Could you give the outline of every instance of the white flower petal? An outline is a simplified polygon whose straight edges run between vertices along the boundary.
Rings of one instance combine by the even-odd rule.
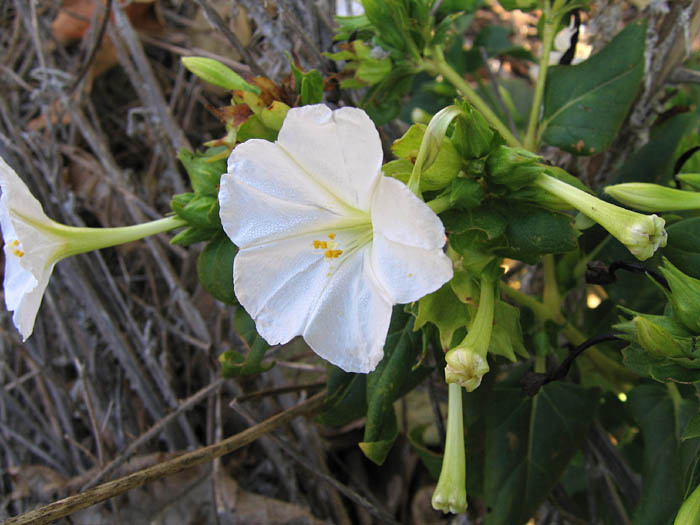
[[[228,172],[221,177],[219,197],[222,225],[234,244],[242,248],[252,245],[328,228],[343,218],[352,217],[355,212],[319,185],[279,146],[263,140],[250,140],[235,148],[228,160]]]
[[[374,231],[380,233],[390,240],[406,245],[428,250],[442,248],[446,240],[443,226],[439,218],[426,204],[410,191],[406,185],[395,179],[383,176],[380,180],[373,199],[371,214]]]
[[[342,264],[324,289],[303,333],[304,339],[318,355],[346,371],[350,372],[367,373],[373,371],[383,356],[383,349],[391,317],[392,305],[385,297],[377,283],[371,277],[371,263],[369,259],[369,250],[366,246],[360,255],[349,258]]]
[[[41,205],[14,171],[4,160],[0,157],[0,185],[2,192],[0,199],[0,225],[3,234],[5,262],[5,269],[3,286],[6,305],[9,311],[13,311],[13,322],[25,340],[31,335],[42,298],[52,272],[55,263],[53,259],[57,249],[64,243],[62,239],[51,237],[36,227],[43,225],[51,226],[53,223],[44,213]]]
[[[389,295],[394,303],[403,304],[415,301],[426,295],[435,291],[452,278],[453,274],[452,261],[439,249],[427,250],[391,241],[379,232],[375,232],[372,247],[372,266],[378,281]]]
[[[244,249],[237,254],[234,260],[234,286],[238,300],[255,321],[258,332],[270,344],[285,343],[295,336],[302,334],[316,302],[326,287],[337,278],[336,273],[350,259],[358,257],[361,247],[351,254],[351,250],[336,258],[325,256],[326,250],[341,250],[345,247],[350,247],[357,236],[357,231],[329,231],[318,234],[306,234]]]
[[[318,184],[326,188],[353,207],[366,212],[370,209],[372,192],[380,173],[383,156],[379,135],[373,123],[364,111],[354,108],[343,108],[333,111],[322,104],[291,109],[288,113],[279,134],[278,144],[293,157],[300,166],[314,177]]]

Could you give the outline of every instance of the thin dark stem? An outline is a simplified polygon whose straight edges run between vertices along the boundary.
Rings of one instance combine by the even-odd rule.
[[[539,373],[529,372],[521,379],[522,388],[528,395],[533,396],[537,393],[542,386],[550,382],[563,379],[568,373],[575,359],[587,349],[602,342],[616,340],[620,338],[614,333],[605,333],[591,338],[570,350],[569,354],[563,362],[554,370],[543,374]]]
[[[624,270],[634,273],[647,274],[663,287],[669,289],[668,283],[662,275],[655,271],[648,268],[641,264],[622,261],[615,261],[608,267],[601,261],[592,261],[588,263],[585,279],[588,284],[596,284],[605,285],[614,283],[617,279],[615,273],[619,270]]]
[[[74,93],[81,81],[88,71],[100,47],[106,31],[110,16],[112,0],[107,0],[104,6],[102,15],[103,15],[99,28],[94,37],[91,43],[91,47],[84,62],[75,77],[72,84],[68,90],[68,94],[71,95]]]

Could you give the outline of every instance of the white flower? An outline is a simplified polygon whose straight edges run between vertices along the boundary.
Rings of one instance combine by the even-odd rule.
[[[54,267],[59,260],[72,255],[132,241],[184,225],[182,220],[172,217],[128,227],[110,228],[84,228],[67,226],[56,222],[47,217],[41,205],[11,167],[0,156],[0,185],[2,192],[0,199],[0,225],[4,242],[5,265],[4,282],[4,293],[7,309],[13,312],[13,322],[25,341],[31,335],[40,305]]]
[[[290,109],[276,143],[254,139],[237,146],[228,160],[228,172],[222,176],[219,196],[221,221],[225,231],[239,249],[234,261],[233,278],[237,298],[255,321],[258,332],[271,344],[282,344],[300,334],[317,354],[346,371],[371,372],[382,357],[393,304],[412,302],[436,290],[452,277],[452,264],[442,250],[445,240],[443,225],[431,209],[400,182],[380,174],[383,156],[380,139],[372,122],[362,110],[348,107],[333,111],[321,105]]]
[[[8,310],[13,311],[13,322],[25,340],[31,335],[38,309],[56,261],[55,253],[65,244],[65,240],[47,234],[54,223],[44,213],[41,205],[14,171],[0,157],[0,184],[2,191],[0,198],[0,223],[3,235],[5,260],[4,289],[5,300]]]

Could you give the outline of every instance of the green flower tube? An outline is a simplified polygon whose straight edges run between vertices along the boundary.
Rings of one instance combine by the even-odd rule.
[[[634,209],[647,212],[679,211],[700,209],[700,193],[676,189],[649,183],[625,183],[606,187],[604,192],[619,202]]]
[[[465,512],[467,507],[466,492],[466,464],[464,438],[461,387],[455,383],[450,383],[449,388],[447,428],[445,450],[439,480],[432,498],[432,505],[434,509],[439,510],[445,513],[449,512],[457,514]]]
[[[547,191],[565,202],[599,224],[624,245],[637,258],[642,261],[652,257],[657,248],[666,246],[667,236],[664,226],[666,221],[656,215],[645,215],[625,209],[601,200],[577,188],[546,174],[541,174],[534,180],[534,185]]]
[[[489,370],[487,355],[490,343],[493,323],[495,295],[493,282],[482,275],[479,305],[476,315],[467,335],[463,341],[456,347],[448,352],[445,357],[447,365],[445,369],[445,381],[450,384],[457,383],[470,392],[476,389],[480,384],[483,377]]]

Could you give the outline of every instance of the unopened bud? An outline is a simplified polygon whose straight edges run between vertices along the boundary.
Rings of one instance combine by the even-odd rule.
[[[651,183],[625,183],[606,187],[604,191],[616,200],[627,206],[640,211],[651,212],[678,211],[700,209],[700,193],[675,189]]]
[[[497,184],[505,185],[514,190],[519,189],[533,182],[538,175],[543,172],[544,168],[537,163],[542,159],[539,156],[521,148],[515,148],[501,145],[489,155],[486,165],[487,169],[487,179]]]
[[[201,79],[209,83],[231,91],[238,90],[242,90],[260,94],[261,91],[259,87],[251,85],[231,69],[217,60],[204,57],[182,57],[182,63],[187,69]]]
[[[670,292],[664,290],[672,307],[676,318],[692,332],[695,334],[700,334],[700,280],[696,279],[685,274],[670,263],[665,257],[663,263],[659,270],[666,279],[670,288]]]

